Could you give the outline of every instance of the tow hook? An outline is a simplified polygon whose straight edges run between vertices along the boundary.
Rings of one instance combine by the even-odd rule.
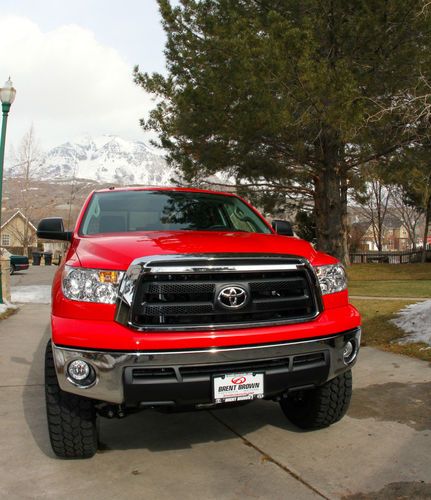
[[[102,406],[97,409],[99,415],[109,419],[116,418],[123,418],[127,415],[126,414],[125,408],[121,405],[104,405]]]

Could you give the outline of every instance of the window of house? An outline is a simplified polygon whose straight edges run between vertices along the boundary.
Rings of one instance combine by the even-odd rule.
[[[4,246],[10,246],[11,242],[10,241],[10,235],[8,234],[2,234],[1,237],[1,245]]]

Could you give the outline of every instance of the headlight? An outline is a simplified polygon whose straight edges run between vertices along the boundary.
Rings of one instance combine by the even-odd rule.
[[[341,264],[336,264],[334,265],[330,265],[318,266],[315,268],[322,294],[323,295],[339,292],[347,288],[347,277],[344,268]]]
[[[115,303],[117,296],[117,290],[124,273],[120,271],[90,269],[65,266],[62,281],[62,288],[64,296],[71,300],[111,304]]]

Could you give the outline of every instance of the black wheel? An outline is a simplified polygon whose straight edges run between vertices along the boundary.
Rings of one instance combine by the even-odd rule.
[[[16,269],[14,264],[11,264],[10,267],[10,275],[13,275],[15,273]]]
[[[280,404],[283,411],[287,418],[297,426],[303,429],[316,429],[326,427],[338,421],[344,416],[348,409],[350,403],[352,391],[352,375],[350,370],[349,370],[340,375],[321,386],[311,390],[306,390],[293,392],[286,398],[281,400]]]
[[[48,429],[52,448],[57,457],[68,458],[90,458],[96,453],[98,444],[96,420],[96,414],[93,400],[62,391],[59,387],[54,365],[51,342],[48,342],[45,358],[45,387]]]

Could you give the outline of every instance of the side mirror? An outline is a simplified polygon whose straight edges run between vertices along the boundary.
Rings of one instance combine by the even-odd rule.
[[[280,235],[285,236],[294,236],[294,234],[291,223],[287,221],[281,220],[273,220],[272,222],[272,226],[275,231]]]
[[[37,236],[43,239],[58,240],[71,241],[72,237],[72,232],[64,231],[63,219],[59,217],[53,217],[42,219],[39,223],[37,229]]]

